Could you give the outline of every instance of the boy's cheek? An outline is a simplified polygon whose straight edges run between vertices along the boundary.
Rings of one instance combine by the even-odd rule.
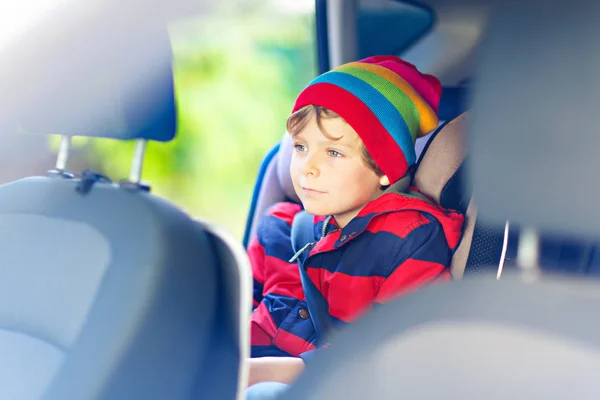
[[[298,182],[298,177],[299,175],[296,169],[290,168],[290,173],[292,184],[293,184],[294,190],[299,197],[300,195],[300,190],[299,190],[301,186],[299,180]]]

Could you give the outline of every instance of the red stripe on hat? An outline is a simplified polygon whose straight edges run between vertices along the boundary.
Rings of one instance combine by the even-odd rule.
[[[357,133],[378,166],[389,179],[392,184],[404,176],[408,169],[407,161],[401,149],[377,118],[366,105],[351,93],[335,85],[328,83],[318,83],[309,86],[300,94],[293,108],[294,112],[307,105],[314,105],[324,107],[339,114]]]

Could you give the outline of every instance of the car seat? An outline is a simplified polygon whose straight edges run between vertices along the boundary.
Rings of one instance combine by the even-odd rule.
[[[471,193],[464,184],[467,153],[465,138],[471,112],[465,112],[454,119],[446,122],[434,132],[417,163],[413,183],[419,190],[433,198],[436,202],[446,208],[453,209],[465,213],[466,219],[462,239],[454,254],[451,267],[453,276],[456,279],[477,274],[487,274],[497,272],[499,264],[502,258],[503,248],[506,252],[505,242],[509,239],[505,236],[505,227],[490,227],[477,222],[477,212],[475,203],[471,198]]]
[[[420,399],[456,398],[465,399],[496,399],[597,398],[600,394],[600,385],[595,377],[600,364],[600,325],[595,317],[600,301],[598,287],[590,282],[546,282],[538,284],[525,284],[508,279],[497,281],[479,277],[429,287],[375,309],[339,333],[326,349],[317,353],[310,365],[289,390],[277,399],[286,400],[341,398],[351,400],[377,399],[388,400],[401,398]]]
[[[50,399],[180,399],[215,398],[232,399],[243,393],[246,380],[245,361],[249,353],[248,325],[251,308],[251,278],[243,248],[209,224],[195,221],[174,205],[150,193],[150,188],[141,181],[144,149],[148,140],[169,141],[175,136],[175,108],[170,46],[164,25],[143,26],[114,15],[108,21],[90,14],[86,29],[59,36],[36,31],[23,38],[32,59],[8,52],[9,61],[0,73],[0,87],[11,85],[16,93],[3,91],[3,111],[0,126],[9,131],[22,129],[37,133],[64,133],[56,168],[46,176],[29,177],[0,187],[0,398],[25,400]],[[117,182],[89,169],[80,174],[68,170],[69,135],[98,136],[120,140],[135,139],[136,146],[130,179]]]

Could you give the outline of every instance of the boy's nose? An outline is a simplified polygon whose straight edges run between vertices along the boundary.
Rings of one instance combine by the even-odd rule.
[[[303,164],[302,169],[302,173],[307,176],[311,176],[315,177],[318,176],[319,172],[316,161],[313,156],[307,156],[304,163]]]

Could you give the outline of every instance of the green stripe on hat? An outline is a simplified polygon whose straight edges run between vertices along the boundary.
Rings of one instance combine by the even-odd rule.
[[[408,127],[414,143],[420,125],[420,115],[416,104],[412,101],[408,95],[392,82],[373,72],[354,66],[344,65],[333,70],[334,71],[348,74],[362,80],[367,83],[379,92],[396,108]]]

